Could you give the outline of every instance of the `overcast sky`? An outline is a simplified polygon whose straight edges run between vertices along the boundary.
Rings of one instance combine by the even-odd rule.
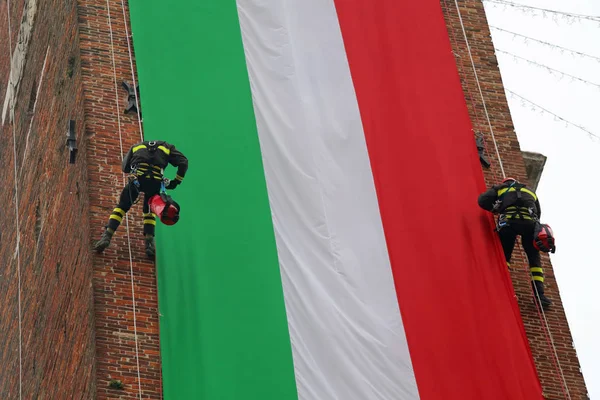
[[[546,113],[542,113],[507,92],[511,113],[522,150],[542,153],[548,158],[538,190],[543,214],[542,221],[551,225],[557,238],[557,253],[551,256],[561,295],[591,399],[600,400],[600,235],[595,234],[600,230],[600,139],[591,139],[588,134]],[[489,25],[535,38],[600,58],[600,0],[508,0],[518,4],[599,17],[597,22],[529,11],[484,0]],[[497,51],[497,55],[504,84],[506,88],[578,125],[600,136],[600,87],[581,82],[544,69]],[[497,30],[491,29],[495,47],[600,85],[600,61],[566,52]]]

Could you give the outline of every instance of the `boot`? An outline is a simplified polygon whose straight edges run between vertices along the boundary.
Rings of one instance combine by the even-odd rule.
[[[154,236],[149,235],[145,235],[145,243],[146,253],[149,258],[154,258],[156,253],[155,248]]]
[[[95,244],[94,248],[98,253],[102,253],[110,244],[112,238],[114,234],[114,232],[107,229],[102,233],[102,235],[99,241]]]
[[[543,282],[537,281],[533,281],[532,284],[532,290],[533,288],[535,298],[542,307],[545,308],[551,305],[552,303],[544,294],[544,287]]]

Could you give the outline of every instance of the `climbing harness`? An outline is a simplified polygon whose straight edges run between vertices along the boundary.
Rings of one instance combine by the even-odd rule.
[[[137,386],[139,399],[142,400],[141,377],[139,355],[139,347],[137,327],[137,315],[133,263],[133,258],[131,244],[129,222],[128,213],[125,216],[128,248],[130,271],[130,277],[132,300],[133,321],[135,350],[135,356],[137,371]],[[110,0],[106,0],[107,10],[107,22],[109,30],[114,86],[119,137],[121,155],[121,159],[124,160],[124,156],[120,110],[118,90],[116,68],[114,45],[114,38],[110,12]],[[131,47],[129,44],[129,37],[127,32],[127,39],[132,75],[134,75]],[[143,133],[141,120],[138,113],[138,120],[141,140],[143,141]],[[126,30],[127,26],[124,3],[121,1]],[[136,92],[136,104],[139,111],[140,110]],[[123,176],[125,181],[128,177]],[[134,77],[134,86],[136,85]]]
[[[506,188],[500,190],[501,193],[498,199],[494,204],[492,212],[499,215],[496,226],[496,231],[498,232],[503,228],[509,225],[509,220],[530,220],[535,222],[539,221],[537,215],[532,207],[524,207],[522,203],[522,195],[521,190],[526,186],[519,183],[515,180],[511,178],[513,182]],[[516,192],[517,196],[517,201],[506,206],[504,204],[504,196],[512,190]],[[510,179],[505,179],[504,182],[508,181]]]

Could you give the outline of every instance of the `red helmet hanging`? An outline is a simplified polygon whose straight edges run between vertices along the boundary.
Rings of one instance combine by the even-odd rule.
[[[538,223],[535,230],[534,235],[534,247],[539,251],[550,253],[548,252],[555,253],[555,241],[552,229],[549,225],[545,224]]]
[[[507,177],[501,182],[504,183],[511,181],[514,181],[518,183],[518,180],[514,178],[510,177]]]
[[[177,223],[179,219],[179,214],[180,208],[178,204],[172,200],[170,196],[163,193],[162,194],[153,196],[148,201],[151,212],[152,212],[158,216],[163,224],[168,225],[173,225]]]

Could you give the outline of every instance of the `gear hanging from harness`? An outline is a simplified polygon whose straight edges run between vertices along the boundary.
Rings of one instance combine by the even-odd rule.
[[[151,211],[158,216],[163,224],[168,225],[173,225],[177,223],[179,219],[180,208],[179,204],[172,199],[166,192],[165,185],[165,178],[161,185],[161,190],[160,194],[151,197],[148,202]]]
[[[534,247],[539,251],[550,253],[555,253],[555,240],[553,232],[549,225],[541,223],[534,208],[526,206],[523,199],[521,191],[526,186],[511,178],[507,178],[503,182],[513,181],[507,188],[503,189],[494,207],[494,212],[499,213],[499,216],[496,229],[498,232],[505,227],[509,226],[511,221],[533,221],[534,225]],[[510,204],[504,204],[504,198],[507,193],[511,192],[511,189],[516,192],[516,200]]]
[[[500,214],[497,225],[497,232],[509,225],[509,222],[518,220],[523,221],[532,221],[537,222],[538,218],[534,208],[526,205],[524,202],[521,190],[526,186],[513,179],[507,178],[503,183],[512,180],[512,183],[506,188],[501,190],[499,197],[494,206],[494,212]],[[514,191],[516,194],[516,200],[509,204],[505,204],[505,196],[509,193]]]
[[[149,156],[148,162],[141,162],[131,165],[131,174],[138,178],[142,178],[150,180],[154,179],[159,180],[163,180],[164,169],[160,166],[155,163],[160,161],[156,158],[159,157],[156,152],[159,147],[158,143],[155,141],[150,141],[147,145],[137,146],[146,148]]]
[[[554,255],[556,249],[555,244],[555,240],[552,229],[549,225],[536,222],[536,225],[534,233],[534,247],[539,251],[547,253],[553,253]]]

